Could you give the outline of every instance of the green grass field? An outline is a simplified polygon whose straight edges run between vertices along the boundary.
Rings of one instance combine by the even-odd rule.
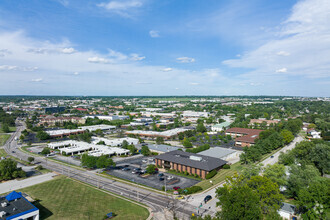
[[[242,169],[243,167],[238,161],[238,163],[233,164],[230,169],[221,169],[215,176],[210,179],[206,180],[204,180],[196,184],[198,186],[200,186],[205,190],[221,182],[226,180],[226,177],[231,176],[232,176],[236,173],[235,172],[239,173]],[[212,183],[210,183],[210,180],[212,180]]]
[[[102,219],[107,213],[112,212],[118,215],[113,219],[124,219],[126,220],[145,219],[150,215],[147,209],[122,199],[110,195],[88,186],[64,177],[59,177],[55,179],[41,184],[19,190],[26,193],[39,202],[34,203],[40,210],[40,219],[65,219],[69,220],[74,219]]]
[[[3,148],[0,148],[0,157],[6,157],[7,155],[7,154]]]
[[[9,130],[10,130],[10,132],[13,132],[16,131],[16,127],[15,126],[14,127],[9,126]],[[0,133],[4,133],[4,131],[0,128]],[[0,126],[1,127],[1,126]]]
[[[10,135],[6,134],[0,134],[0,146],[3,146],[10,137]]]

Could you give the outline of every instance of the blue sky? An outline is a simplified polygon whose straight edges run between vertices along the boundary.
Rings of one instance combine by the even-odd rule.
[[[189,95],[273,95],[330,96],[330,2],[326,0],[230,0],[188,0],[93,0],[89,1],[81,0],[1,0],[0,5],[0,94],[7,95]]]

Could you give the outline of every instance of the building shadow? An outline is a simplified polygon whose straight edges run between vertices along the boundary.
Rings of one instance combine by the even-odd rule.
[[[42,200],[37,200],[33,202],[33,206],[34,204],[39,210],[39,214],[40,218],[39,219],[41,220],[46,219],[53,215],[54,214],[40,203],[41,201]]]

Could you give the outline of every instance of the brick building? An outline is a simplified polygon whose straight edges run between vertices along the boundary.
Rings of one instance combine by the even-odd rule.
[[[226,135],[231,135],[234,139],[235,137],[235,146],[244,147],[248,147],[254,144],[255,144],[256,139],[258,138],[261,131],[264,131],[259,129],[255,129],[241,128],[235,127],[226,130]]]
[[[207,174],[213,170],[218,170],[222,168],[227,162],[223,160],[217,158],[185,152],[178,150],[173,151],[162,154],[155,157],[155,161],[156,165],[166,169],[174,170],[182,172],[187,172],[190,174],[196,174],[205,180]]]

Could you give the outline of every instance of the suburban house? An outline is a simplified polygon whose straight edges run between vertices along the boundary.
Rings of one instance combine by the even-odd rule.
[[[11,220],[39,220],[39,209],[37,208],[25,198],[23,197],[21,192],[18,192],[14,191],[12,192],[6,196],[2,197],[0,197],[0,204],[1,202],[0,211],[0,219]]]
[[[255,144],[256,139],[259,137],[260,132],[264,131],[259,129],[255,129],[241,128],[235,127],[226,130],[226,135],[231,135],[234,139],[235,137],[235,146],[244,147],[248,147]]]
[[[207,174],[213,170],[218,170],[224,166],[227,162],[223,160],[216,158],[192,153],[176,150],[177,151],[172,151],[159,155],[155,157],[155,164],[162,168],[174,170],[182,172],[187,172],[190,174],[196,174],[205,180]]]
[[[297,210],[296,206],[292,205],[293,204],[285,203],[283,202],[281,206],[280,210],[278,210],[278,212],[282,218],[288,219],[292,220],[290,219],[297,219]]]

